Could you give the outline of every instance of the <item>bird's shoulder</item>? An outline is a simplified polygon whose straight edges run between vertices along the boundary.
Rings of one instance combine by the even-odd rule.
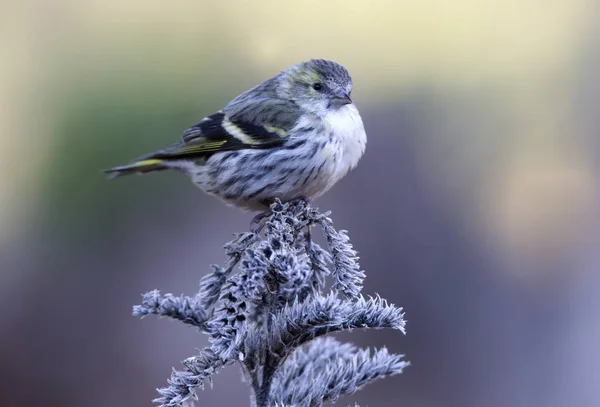
[[[202,143],[223,142],[240,143],[250,146],[261,146],[267,144],[284,142],[302,115],[301,109],[292,101],[270,97],[245,97],[241,95],[223,109],[208,116],[186,130],[182,136],[182,143]]]

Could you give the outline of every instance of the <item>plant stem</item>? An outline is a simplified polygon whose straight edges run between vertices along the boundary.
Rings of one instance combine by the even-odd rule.
[[[273,377],[274,369],[272,365],[273,364],[268,356],[263,372],[263,379],[262,384],[258,393],[256,397],[256,401],[257,407],[268,407],[269,395]]]
[[[257,395],[257,407],[268,407],[269,395],[274,373],[278,364],[278,359],[276,359],[270,349],[266,348],[261,350],[263,351],[265,356],[264,363],[262,370],[262,380],[260,389]],[[266,332],[268,337],[272,336],[273,315],[276,309],[277,301],[277,294],[279,290],[279,285],[277,282],[268,307]]]
[[[256,370],[251,368],[246,361],[242,365],[242,370],[248,381],[249,380],[251,385],[253,394],[251,395],[250,400],[251,407],[257,407],[257,403],[256,399],[260,391],[260,387],[256,373]]]

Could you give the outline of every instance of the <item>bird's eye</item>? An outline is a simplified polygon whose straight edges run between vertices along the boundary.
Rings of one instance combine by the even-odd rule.
[[[319,91],[323,89],[323,85],[320,83],[314,83],[312,86],[313,89]]]

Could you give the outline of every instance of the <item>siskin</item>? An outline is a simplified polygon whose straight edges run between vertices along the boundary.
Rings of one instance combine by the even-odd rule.
[[[114,177],[122,175],[172,169],[186,173],[194,183],[207,193],[216,196],[231,205],[250,211],[264,211],[276,197],[285,202],[300,199],[310,199],[322,195],[356,166],[366,148],[366,135],[360,115],[351,98],[352,80],[347,70],[336,62],[320,59],[315,59],[295,65],[236,97],[223,109],[211,115],[184,131],[181,141],[164,149],[143,156],[126,165],[104,170]]]

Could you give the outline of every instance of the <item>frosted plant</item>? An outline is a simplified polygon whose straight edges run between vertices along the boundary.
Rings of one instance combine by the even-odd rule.
[[[360,294],[365,276],[358,263],[358,258],[345,231],[335,231],[328,213],[322,214],[302,201],[290,204],[274,203],[262,227],[252,232],[239,234],[224,247],[228,259],[224,267],[212,266],[212,272],[201,279],[199,292],[194,297],[162,295],[156,290],[146,293],[141,304],[134,307],[133,314],[141,317],[151,314],[170,317],[195,326],[210,336],[210,344],[196,355],[183,361],[184,371],[173,371],[167,388],[159,389],[160,397],[153,401],[164,407],[174,407],[196,397],[196,389],[202,389],[221,368],[238,362],[245,378],[252,388],[251,407],[283,406],[315,407],[337,400],[341,395],[353,393],[366,384],[379,378],[400,373],[409,363],[402,360],[403,355],[390,354],[385,348],[378,350],[360,349],[325,336],[329,333],[357,328],[393,328],[404,333],[405,323],[402,310],[378,296],[366,298]],[[320,226],[327,241],[327,251],[310,239],[312,226]]]

